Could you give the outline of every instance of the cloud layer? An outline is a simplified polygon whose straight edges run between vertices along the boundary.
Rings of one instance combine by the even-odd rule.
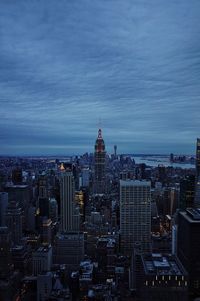
[[[120,153],[193,153],[195,148],[195,138],[200,135],[200,22],[200,0],[151,0],[122,1],[118,0],[68,0],[33,0],[1,0],[0,5],[0,136],[1,145],[0,154],[68,154],[92,152],[97,132],[99,117],[102,121],[103,133],[108,151],[112,151],[113,144],[117,144]]]

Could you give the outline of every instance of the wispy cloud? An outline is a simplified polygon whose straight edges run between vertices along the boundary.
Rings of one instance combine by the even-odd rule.
[[[116,143],[120,152],[172,152],[193,153],[195,138],[200,135],[200,87],[199,83],[200,79],[200,2],[196,0],[153,1],[89,0],[71,1],[41,0],[37,1],[25,0],[13,1],[1,0],[0,6],[0,125],[1,153],[69,153],[87,151],[93,151],[93,144],[96,136],[98,120],[102,119],[105,141],[109,151]]]

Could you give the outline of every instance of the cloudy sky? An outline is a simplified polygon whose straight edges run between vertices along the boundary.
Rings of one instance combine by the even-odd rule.
[[[63,154],[81,154],[87,151],[92,153],[100,118],[107,150],[111,152],[114,144],[117,144],[119,153],[194,153],[196,137],[200,135],[200,0],[45,0],[0,0],[0,154]]]

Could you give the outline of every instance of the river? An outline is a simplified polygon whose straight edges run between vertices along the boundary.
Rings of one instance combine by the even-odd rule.
[[[177,167],[185,169],[188,169],[195,168],[195,164],[187,163],[172,163],[169,161],[169,157],[162,156],[158,157],[160,156],[141,156],[142,157],[136,156],[132,156],[132,157],[135,161],[136,164],[139,164],[144,163],[149,166],[156,167],[159,165],[163,165],[166,167],[171,166],[175,168]]]

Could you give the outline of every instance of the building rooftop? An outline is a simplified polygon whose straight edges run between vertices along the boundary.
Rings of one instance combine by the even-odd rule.
[[[196,209],[192,208],[187,208],[186,211],[181,211],[180,214],[186,218],[189,222],[194,223],[200,223],[200,208]]]
[[[92,279],[92,274],[94,265],[93,264],[90,260],[84,260],[86,261],[82,261],[80,264],[80,268],[81,272],[79,279],[80,280],[88,280]]]
[[[151,182],[149,181],[143,180],[139,181],[141,180],[132,180],[129,179],[125,180],[120,180],[120,185],[125,186],[143,186],[147,187],[145,186],[151,187]]]
[[[83,239],[84,237],[84,236],[83,232],[68,232],[64,233],[65,232],[57,234],[57,238],[60,240],[77,240],[77,238],[79,239]]]
[[[4,226],[0,227],[0,232],[1,234],[5,234],[9,232],[8,227],[7,226]]]
[[[41,246],[35,251],[38,253],[45,253],[49,252],[50,248],[51,250],[51,245],[47,245],[49,246]]]
[[[111,238],[108,240],[107,247],[114,247],[116,243],[115,239],[111,239]]]
[[[21,184],[15,185],[12,183],[7,183],[6,188],[18,188],[23,189],[28,187],[29,186],[25,184]]]
[[[17,245],[13,247],[12,250],[12,251],[16,251],[14,252],[19,251],[24,249],[24,245]]]
[[[176,257],[172,255],[163,255],[159,253],[153,253],[151,254],[143,255],[142,258],[143,265],[145,270],[145,273],[151,275],[181,275],[186,274],[186,272]]]

